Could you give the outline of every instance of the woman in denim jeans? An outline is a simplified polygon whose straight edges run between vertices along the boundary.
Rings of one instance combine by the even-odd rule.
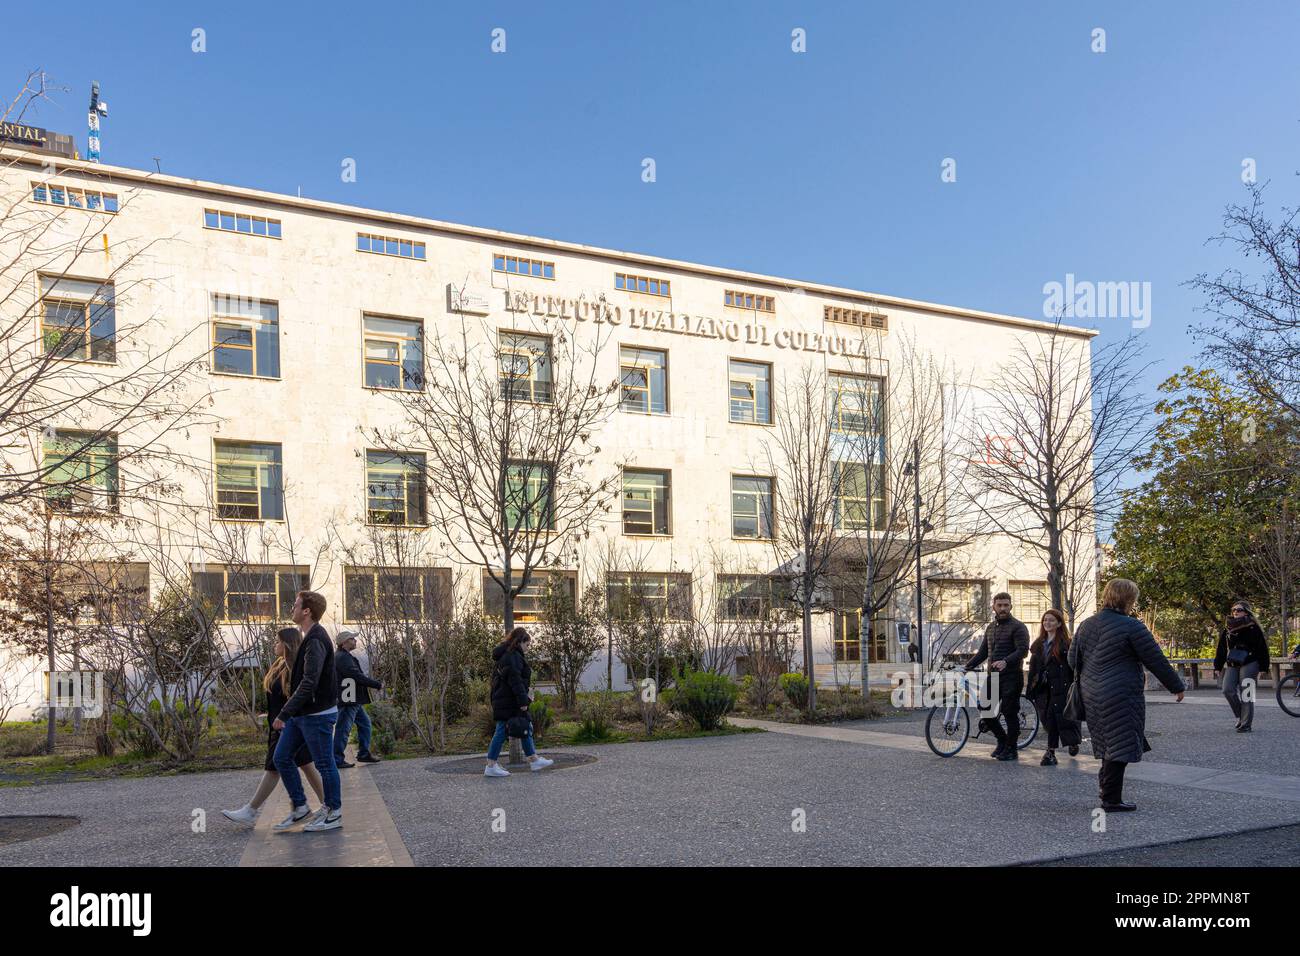
[[[510,775],[497,761],[507,737],[507,720],[520,715],[527,720],[531,699],[529,693],[531,670],[524,654],[524,647],[531,637],[523,627],[515,627],[506,639],[492,651],[494,663],[490,696],[496,727],[488,752],[484,775],[488,777],[502,777]],[[536,754],[530,730],[522,739],[522,745],[530,764],[530,770],[537,771],[552,765],[553,761]]]

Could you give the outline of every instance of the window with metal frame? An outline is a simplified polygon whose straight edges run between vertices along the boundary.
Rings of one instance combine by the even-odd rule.
[[[832,466],[832,478],[835,490],[834,515],[837,528],[844,530],[882,530],[884,525],[884,479],[883,466],[878,464],[870,467],[859,462],[836,461]]]
[[[551,344],[549,336],[507,331],[499,331],[498,354],[499,379],[503,399],[548,404],[553,400],[553,374],[551,358]]]
[[[771,398],[771,383],[772,369],[770,364],[732,359],[729,363],[729,396],[730,420],[737,423],[770,424],[772,419]]]
[[[365,385],[372,388],[412,391],[421,391],[424,385],[423,324],[420,320],[395,318],[368,314],[363,317],[364,343]]]
[[[940,623],[982,624],[987,622],[989,617],[989,584],[988,580],[968,579],[930,579],[926,583],[930,620]]]
[[[671,533],[670,514],[671,472],[662,470],[624,469],[622,485],[623,512],[622,521],[623,533],[631,535],[652,535],[665,536]]]
[[[549,279],[555,279],[555,263],[519,256],[498,253],[493,255],[493,271],[518,275]]]
[[[110,363],[115,362],[115,302],[113,282],[75,279],[57,276],[41,275],[41,335],[44,353],[61,358]]]
[[[205,228],[277,239],[281,238],[281,221],[274,218],[220,209],[208,208],[203,215]]]
[[[310,589],[307,567],[268,565],[248,565],[229,567],[220,564],[192,568],[191,574],[194,591],[208,606],[216,621],[222,623],[259,623],[288,622],[299,591]]]
[[[371,450],[366,452],[367,523],[398,526],[423,526],[427,524],[427,512],[425,470],[425,454]]]
[[[761,620],[767,617],[775,606],[780,605],[780,579],[760,574],[718,574],[716,580],[718,617],[729,620]]]
[[[348,623],[379,622],[432,622],[444,619],[450,614],[452,603],[452,573],[450,568],[345,567],[343,620]]]
[[[280,363],[278,325],[278,304],[272,301],[216,294],[212,298],[211,336],[213,371],[224,374],[276,379],[280,378]]]
[[[1046,581],[1015,580],[1009,582],[1007,590],[1012,599],[1012,614],[1028,626],[1032,637],[1037,636],[1039,624],[1043,616],[1052,606],[1051,594]]]
[[[503,474],[503,502],[506,519],[511,529],[524,530],[553,530],[555,518],[552,506],[552,492],[553,470],[549,464],[540,462],[510,461]]]
[[[774,297],[767,295],[728,289],[724,291],[724,302],[726,306],[770,313],[775,313],[775,306]]]
[[[51,431],[43,439],[43,476],[45,501],[51,510],[69,512],[117,511],[119,503],[118,445],[116,435],[82,431]]]
[[[623,345],[620,349],[620,379],[621,383],[620,406],[622,410],[646,414],[666,414],[668,410],[667,375],[667,351]]]
[[[733,475],[731,479],[732,525],[733,538],[770,540],[773,535],[773,481],[772,477],[739,475]]]
[[[259,521],[284,519],[284,499],[281,448],[280,444],[230,441],[216,441],[214,446],[216,473],[215,487],[217,515],[223,519]]]
[[[827,377],[831,401],[831,420],[833,430],[840,434],[855,435],[875,434],[880,428],[880,406],[883,384],[879,378],[833,372]]]
[[[514,620],[517,624],[535,622],[540,618],[547,587],[553,581],[567,590],[570,599],[575,599],[577,590],[576,573],[569,571],[533,570],[529,576],[528,584],[516,594],[513,602]],[[504,592],[486,569],[482,571],[482,590],[485,614],[499,619],[504,613]],[[516,587],[522,580],[522,572],[512,572],[511,587]]]
[[[34,202],[100,212],[115,213],[119,211],[119,199],[117,195],[92,189],[59,185],[42,182],[32,182],[32,198]]]
[[[423,261],[426,261],[426,244],[421,241],[357,232],[357,251]]]
[[[606,576],[606,596],[607,608],[612,615],[619,616],[633,609],[644,611],[656,619],[678,621],[686,621],[692,618],[692,598],[691,575],[687,573],[631,572],[613,571]]]
[[[149,604],[149,564],[145,562],[113,561],[99,561],[77,566],[73,572],[67,590],[70,596],[79,596],[81,604],[78,622],[112,624],[128,622],[133,619]]]
[[[620,273],[615,273],[615,289],[627,291],[666,297],[671,295],[671,284],[670,280],[653,277]]]

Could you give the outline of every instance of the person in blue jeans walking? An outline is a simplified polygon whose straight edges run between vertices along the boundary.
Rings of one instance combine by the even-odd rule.
[[[292,620],[305,635],[293,662],[290,683],[290,697],[271,726],[281,732],[273,760],[291,800],[291,814],[272,828],[278,832],[288,831],[310,815],[294,756],[305,742],[321,778],[324,791],[323,806],[303,828],[304,833],[339,829],[342,825],[342,805],[339,776],[334,760],[334,727],[338,712],[333,645],[320,619],[326,608],[326,599],[317,592],[300,591],[291,612]]]
[[[488,777],[502,777],[511,775],[497,762],[507,737],[507,721],[515,717],[528,718],[531,699],[529,692],[531,669],[524,654],[524,647],[531,639],[525,628],[515,627],[506,639],[492,651],[494,666],[492,674],[490,699],[496,724],[495,732],[489,747],[484,775]],[[535,772],[551,765],[555,762],[536,754],[530,727],[527,734],[522,737],[522,746],[530,764],[530,769]]]
[[[338,687],[338,716],[334,736],[334,753],[336,766],[341,770],[356,766],[346,760],[345,751],[352,728],[355,722],[358,737],[357,760],[364,763],[380,762],[370,751],[372,732],[371,721],[364,707],[371,702],[370,689],[382,690],[382,682],[368,677],[353,653],[357,646],[357,632],[346,628],[336,638],[335,670]]]

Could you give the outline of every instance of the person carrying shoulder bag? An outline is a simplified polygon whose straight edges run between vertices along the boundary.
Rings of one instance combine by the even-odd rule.
[[[1232,606],[1230,615],[1220,636],[1214,663],[1214,673],[1222,682],[1222,691],[1237,719],[1236,729],[1238,733],[1251,733],[1254,713],[1254,695],[1260,671],[1269,669],[1270,659],[1267,641],[1247,602],[1238,600]],[[1252,690],[1243,698],[1242,689],[1248,685]]]

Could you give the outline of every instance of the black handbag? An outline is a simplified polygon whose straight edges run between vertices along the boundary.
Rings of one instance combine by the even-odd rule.
[[[1076,665],[1074,679],[1067,691],[1062,711],[1062,715],[1065,719],[1077,723],[1085,722],[1086,717],[1081,686],[1081,678],[1083,663],[1082,645],[1080,643],[1076,658]]]
[[[1242,647],[1237,647],[1229,650],[1226,657],[1226,666],[1241,666],[1245,664],[1249,657],[1249,649]]]
[[[530,717],[520,714],[509,718],[506,722],[507,737],[521,739],[530,735],[531,731],[531,722]]]

